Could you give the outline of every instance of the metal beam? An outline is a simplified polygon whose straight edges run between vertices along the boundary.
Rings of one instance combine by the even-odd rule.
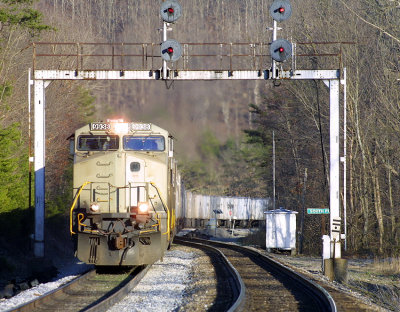
[[[161,79],[160,75],[160,71],[139,70],[135,71],[104,70],[86,70],[82,71],[68,70],[34,70],[34,79],[37,80],[156,80]]]
[[[291,79],[308,80],[312,79],[321,80],[326,80],[339,79],[340,77],[340,70],[336,69],[332,70],[296,70],[292,72],[290,72],[292,76],[288,78],[283,75],[285,75],[290,71],[281,71],[282,75],[279,76],[280,78],[285,79]]]
[[[80,71],[70,70],[34,70],[34,79],[39,80],[158,80],[162,79],[162,70],[130,70],[126,71],[120,70],[84,70]],[[270,70],[237,70],[233,71],[223,70],[168,70],[167,80],[266,80],[271,79]],[[324,80],[339,79],[340,74],[340,70],[297,70],[295,71],[279,71],[277,79],[307,80],[311,79]]]
[[[238,71],[230,71],[224,70],[226,71],[174,71],[170,72],[170,79],[179,80],[265,80],[269,79],[269,70],[259,71],[244,71],[246,70]]]

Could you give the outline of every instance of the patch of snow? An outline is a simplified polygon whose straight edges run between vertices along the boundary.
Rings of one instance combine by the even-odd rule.
[[[40,284],[27,290],[23,291],[17,295],[9,299],[0,299],[0,311],[6,311],[10,310],[37,298],[49,292],[54,290],[67,283],[81,274],[87,271],[93,267],[81,262],[77,262],[75,263],[71,263],[59,269],[60,272],[54,280],[50,282],[46,283]]]

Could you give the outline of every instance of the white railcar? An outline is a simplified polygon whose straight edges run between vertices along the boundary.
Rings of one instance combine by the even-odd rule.
[[[233,197],[223,196],[215,196],[196,194],[190,192],[186,192],[185,208],[186,218],[193,225],[199,223],[195,220],[208,220],[216,218],[219,222],[223,224],[229,221],[236,220],[236,223],[244,225],[250,225],[254,223],[254,221],[265,221],[264,211],[268,210],[271,206],[270,199],[266,198]]]

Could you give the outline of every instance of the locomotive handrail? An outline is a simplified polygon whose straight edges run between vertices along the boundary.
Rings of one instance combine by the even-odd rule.
[[[78,224],[78,228],[82,227],[83,228],[83,232],[97,233],[100,231],[96,230],[86,230],[85,227],[89,227],[89,226],[81,222],[84,220],[85,216],[83,213],[78,213],[77,216]]]
[[[168,241],[170,241],[170,229],[171,217],[169,208],[162,196],[161,192],[154,182],[150,182],[150,186],[151,185],[155,188],[162,203],[167,213],[167,232],[161,234],[163,235],[167,234],[168,236]],[[74,210],[78,200],[85,186],[94,182],[85,181],[83,184],[79,189],[75,197],[72,205],[70,209],[70,231],[71,235],[76,234],[73,230],[73,210]],[[142,233],[150,232],[155,230],[151,230],[147,231],[140,231],[140,235]],[[122,187],[115,187],[118,188],[127,188],[128,186],[127,184],[126,186]],[[112,186],[110,183],[108,183],[109,187]],[[130,182],[129,184],[129,188],[131,187]],[[160,225],[160,220],[159,223]]]
[[[158,228],[156,231],[155,229],[149,230],[143,230],[139,232],[139,235],[145,233],[155,232],[160,231],[161,225],[161,218],[159,214],[157,212],[156,215],[157,223],[152,225],[152,227],[158,227]]]
[[[76,205],[77,201],[79,198],[82,191],[84,187],[92,182],[87,181],[85,182],[84,182],[77,193],[77,194],[70,209],[70,231],[71,235],[76,234],[73,230],[73,226],[72,213]]]
[[[124,187],[121,188],[129,188],[129,205],[127,206],[131,206],[132,204],[132,189],[136,189],[138,193],[137,196],[137,202],[139,202],[140,190],[142,187],[144,190],[146,196],[146,193],[148,197],[148,187],[147,182],[130,182]],[[134,184],[133,186],[131,185]]]
[[[168,206],[165,202],[158,187],[156,186],[154,182],[150,182],[150,186],[151,185],[155,188],[162,203],[165,208],[166,208],[167,212],[167,232],[161,234],[163,235],[167,234],[167,240],[170,241],[170,211]]]

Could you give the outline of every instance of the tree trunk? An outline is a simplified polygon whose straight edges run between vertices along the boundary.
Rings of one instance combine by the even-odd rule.
[[[395,237],[396,225],[395,211],[394,208],[392,190],[392,180],[391,175],[392,177],[392,172],[390,168],[388,168],[388,188],[389,188],[388,192],[390,209],[391,228],[391,236],[394,240]]]
[[[372,180],[374,185],[374,195],[375,201],[374,199],[375,212],[378,224],[379,234],[379,251],[381,255],[383,252],[384,226],[382,209],[381,196],[380,184],[379,179],[379,172],[376,153],[374,156],[373,163],[373,167],[371,171],[373,174],[373,176]]]

